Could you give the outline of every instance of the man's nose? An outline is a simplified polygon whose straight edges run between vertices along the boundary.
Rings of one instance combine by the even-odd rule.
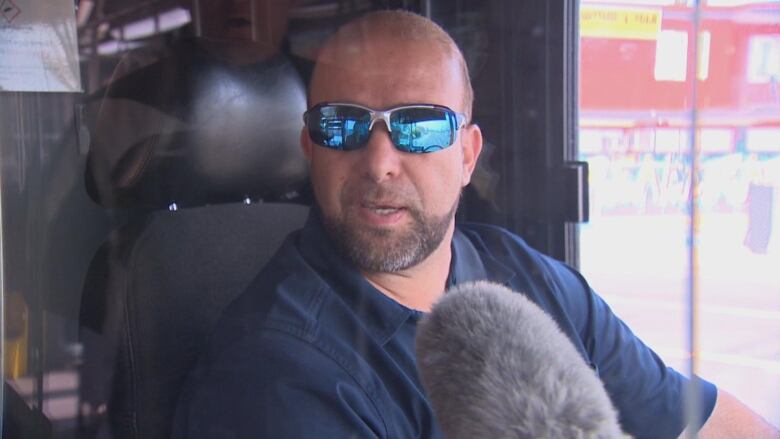
[[[400,174],[401,170],[402,152],[396,149],[390,138],[390,134],[385,125],[377,123],[373,128],[366,145],[361,151],[362,155],[360,162],[358,166],[362,167],[365,174],[375,182],[379,182],[396,177]]]

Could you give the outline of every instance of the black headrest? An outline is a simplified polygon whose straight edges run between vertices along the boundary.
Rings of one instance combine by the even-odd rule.
[[[258,199],[271,200],[289,197],[306,182],[306,163],[299,146],[302,118],[306,106],[305,85],[287,57],[278,55],[258,63],[239,65],[227,61],[200,45],[197,38],[178,42],[168,56],[115,80],[87,107],[91,117],[91,140],[86,179],[89,195],[102,206],[113,207],[158,209],[175,203],[179,206],[193,206]]]

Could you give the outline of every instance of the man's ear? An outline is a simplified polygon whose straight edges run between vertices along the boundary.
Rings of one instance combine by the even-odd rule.
[[[311,161],[312,151],[313,146],[307,130],[305,126],[301,129],[300,138],[300,145],[303,153],[306,158],[309,162]]]
[[[483,140],[480,128],[475,124],[470,124],[463,128],[462,136],[463,154],[463,167],[462,188],[469,184],[472,175],[475,168],[482,149]]]

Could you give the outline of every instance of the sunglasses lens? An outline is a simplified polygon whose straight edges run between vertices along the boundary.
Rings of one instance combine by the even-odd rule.
[[[407,152],[422,153],[434,152],[448,147],[453,143],[456,126],[456,117],[454,113],[445,109],[433,108],[406,108],[394,112],[391,117],[391,137],[394,144],[400,149]]]
[[[359,148],[369,138],[370,115],[367,111],[356,107],[335,105],[318,107],[307,114],[306,123],[311,138],[316,144],[335,149],[350,150]]]

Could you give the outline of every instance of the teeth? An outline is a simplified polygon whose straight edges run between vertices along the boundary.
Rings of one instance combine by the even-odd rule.
[[[396,208],[371,208],[369,209],[380,215],[388,215],[396,212],[400,210]]]

